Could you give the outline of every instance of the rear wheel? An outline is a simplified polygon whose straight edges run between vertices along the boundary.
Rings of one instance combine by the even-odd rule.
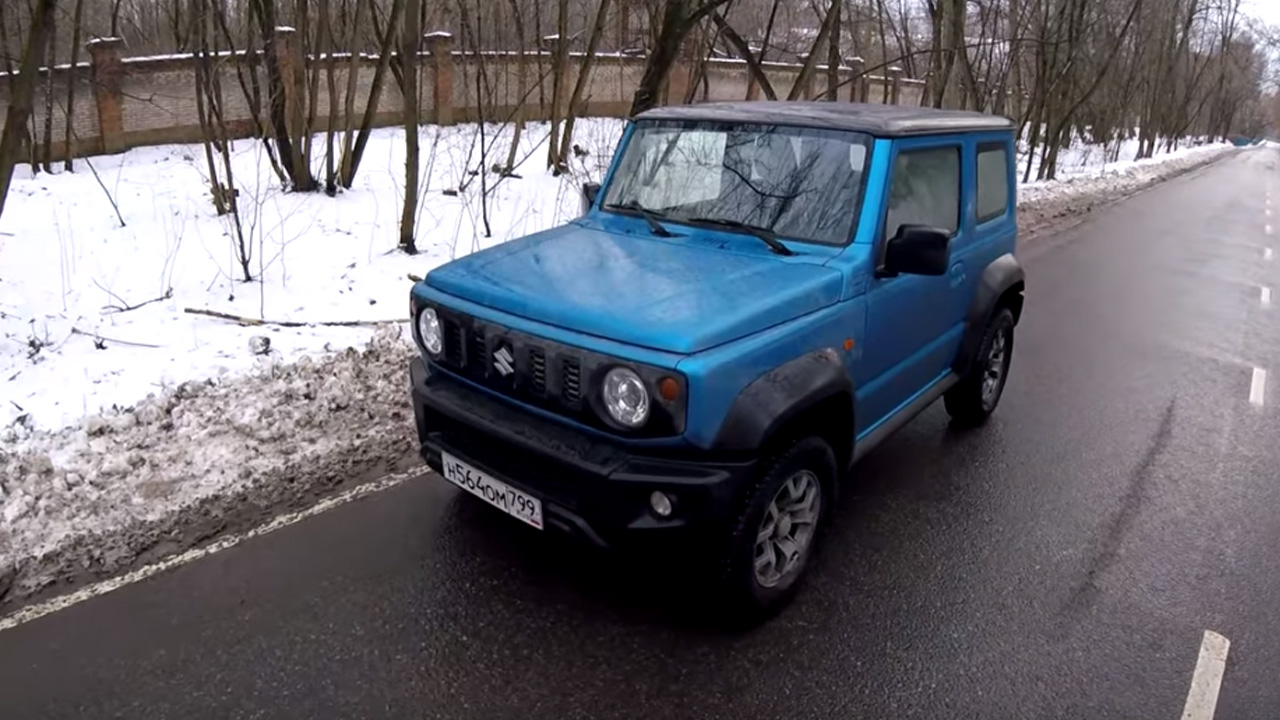
[[[999,307],[989,322],[976,355],[967,375],[947,392],[944,399],[946,409],[956,425],[963,427],[972,427],[982,424],[997,407],[1005,386],[1012,357],[1014,333],[1014,320],[1011,311],[1005,307]]]
[[[835,455],[828,443],[816,436],[798,441],[765,465],[734,528],[723,569],[723,588],[735,621],[751,623],[760,621],[780,610],[794,595],[815,551],[830,510],[836,474]]]

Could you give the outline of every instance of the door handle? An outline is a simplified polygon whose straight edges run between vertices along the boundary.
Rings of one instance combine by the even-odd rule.
[[[951,267],[950,273],[951,277],[951,285],[953,288],[957,288],[964,283],[966,276],[963,265],[958,263]]]

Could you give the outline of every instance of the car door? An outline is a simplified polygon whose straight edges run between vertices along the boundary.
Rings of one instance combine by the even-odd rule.
[[[943,276],[904,275],[885,276],[877,272],[867,291],[867,333],[862,358],[869,382],[859,390],[859,434],[869,431],[948,372],[960,340],[961,326],[957,325],[954,306],[964,284],[963,267],[952,264]],[[883,262],[885,244],[903,224],[924,224],[950,231],[953,246],[963,246],[967,238],[964,219],[965,147],[963,140],[954,136],[907,139],[896,141],[876,249],[877,267]]]

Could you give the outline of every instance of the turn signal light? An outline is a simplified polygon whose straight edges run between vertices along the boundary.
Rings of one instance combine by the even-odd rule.
[[[668,377],[664,377],[658,384],[659,395],[664,401],[669,403],[674,402],[679,398],[680,392],[680,385],[674,378]]]

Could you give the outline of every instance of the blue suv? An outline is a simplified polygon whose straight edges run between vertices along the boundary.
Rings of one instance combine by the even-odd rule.
[[[726,600],[744,613],[763,617],[791,598],[833,509],[839,482],[858,459],[940,397],[956,425],[977,426],[997,407],[1009,371],[1014,331],[1023,307],[1024,276],[1016,258],[1015,137],[1009,119],[976,113],[831,102],[747,102],[659,108],[631,121],[603,184],[584,186],[584,215],[570,223],[461,258],[435,269],[411,290],[414,335],[422,353],[409,368],[421,456],[439,475],[534,528],[570,532],[601,546],[676,544],[681,556],[696,553],[712,561]]]

